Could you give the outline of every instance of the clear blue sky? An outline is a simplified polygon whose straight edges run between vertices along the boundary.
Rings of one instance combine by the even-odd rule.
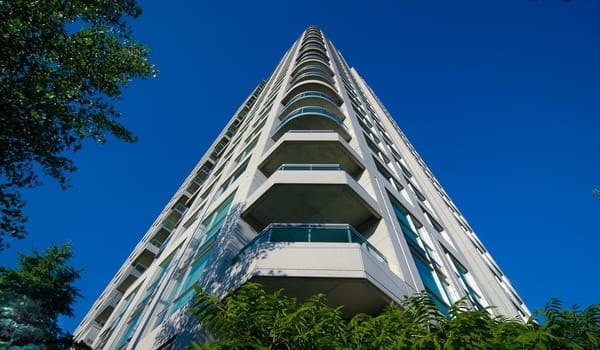
[[[42,248],[53,242],[72,241],[75,257],[72,264],[86,268],[77,284],[84,296],[75,306],[76,318],[62,320],[63,327],[72,331],[240,103],[261,79],[267,79],[281,57],[309,24],[319,25],[379,96],[531,309],[541,308],[550,297],[559,297],[568,305],[576,303],[585,306],[600,300],[599,256],[600,202],[590,192],[600,186],[598,154],[600,150],[600,1],[582,0],[404,1],[387,1],[217,2],[143,1],[144,15],[133,23],[135,36],[152,48],[152,60],[161,71],[157,78],[133,83],[119,104],[124,114],[122,121],[140,137],[134,146],[111,140],[105,145],[88,144],[75,156],[79,169],[73,176],[73,188],[62,192],[52,180],[27,195],[30,235],[0,254],[0,264],[13,266],[16,251],[27,251],[32,246]]]

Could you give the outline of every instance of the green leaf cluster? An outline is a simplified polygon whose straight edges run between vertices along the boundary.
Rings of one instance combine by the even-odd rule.
[[[22,238],[26,233],[24,224],[27,218],[23,212],[22,188],[39,186],[41,173],[56,179],[63,188],[70,186],[66,175],[76,169],[72,160],[66,156],[66,152],[80,150],[83,140],[91,139],[104,144],[107,133],[127,142],[134,142],[137,138],[116,119],[120,116],[114,105],[132,79],[149,77],[157,72],[148,60],[149,50],[133,39],[127,20],[139,16],[142,12],[135,0],[102,0],[96,1],[74,0],[45,0],[41,1],[3,0],[0,4],[0,227],[0,251],[7,246],[4,237]]]
[[[75,345],[71,336],[63,332],[58,325],[58,319],[59,315],[73,316],[72,306],[76,299],[80,296],[79,291],[73,284],[80,276],[80,270],[66,264],[72,255],[70,244],[60,246],[52,245],[41,253],[34,249],[31,255],[19,254],[17,269],[10,269],[0,266],[0,348],[21,349],[67,349],[73,346],[84,349],[84,344]]]
[[[376,315],[358,314],[350,319],[343,319],[340,307],[334,308],[328,306],[324,295],[317,295],[303,302],[284,296],[281,290],[271,294],[264,291],[259,284],[247,283],[222,300],[208,294],[198,288],[192,311],[199,320],[201,328],[213,336],[213,341],[189,344],[189,349],[397,349],[430,349],[434,350],[451,349],[600,349],[600,303],[591,306],[584,310],[564,309],[558,301],[552,299],[545,309],[536,313],[545,321],[539,322],[532,318],[526,323],[516,320],[491,315],[489,310],[472,310],[463,300],[451,305],[448,316],[442,313],[425,293],[405,298],[400,305],[392,303]]]

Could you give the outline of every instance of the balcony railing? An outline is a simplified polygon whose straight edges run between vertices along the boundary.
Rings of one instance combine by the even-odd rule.
[[[277,169],[284,171],[340,171],[344,170],[341,165],[337,164],[283,164]]]
[[[312,91],[308,91],[299,94],[292,98],[284,107],[284,109],[285,109],[295,102],[301,99],[313,97],[322,98],[326,100],[336,106],[339,106],[339,104],[329,96],[326,94],[320,92]]]
[[[343,120],[333,113],[323,108],[317,107],[304,107],[293,111],[289,114],[282,120],[280,124],[281,126],[290,120],[300,115],[305,114],[315,114],[322,115],[329,118],[334,120],[344,128],[346,128],[344,124],[343,125]]]
[[[239,261],[254,250],[260,245],[269,242],[275,243],[280,242],[331,243],[355,243],[360,245],[376,258],[379,261],[387,265],[387,258],[375,248],[359,233],[350,225],[346,224],[303,224],[281,223],[273,223],[268,226],[236,255],[233,261]]]
[[[326,74],[325,74],[318,72],[313,72],[308,72],[295,76],[293,80],[291,81],[290,86],[292,86],[301,81],[309,79],[315,79],[323,81],[331,85],[333,85],[336,83]]]

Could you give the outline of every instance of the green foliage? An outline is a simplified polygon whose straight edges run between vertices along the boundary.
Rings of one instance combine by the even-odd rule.
[[[280,291],[270,294],[266,293],[259,284],[248,283],[234,294],[222,301],[197,289],[198,293],[194,301],[195,306],[193,312],[201,318],[203,327],[212,333],[219,334],[222,340],[209,344],[192,344],[191,349],[266,349],[270,348],[285,349],[325,349],[332,345],[336,346],[343,344],[339,337],[343,332],[344,322],[338,309],[334,309],[327,306],[323,295],[314,296],[303,303],[298,303],[296,299],[283,296]]]
[[[70,244],[59,246],[53,245],[40,253],[33,248],[32,255],[19,254],[17,269],[10,269],[0,266],[0,348],[23,349],[66,349],[72,346],[77,348],[86,349],[82,344],[74,344],[71,336],[62,332],[57,323],[59,315],[73,316],[72,305],[80,295],[78,289],[73,286],[74,281],[80,277],[80,271],[66,264],[72,255]]]
[[[65,152],[80,150],[83,139],[92,139],[104,144],[107,133],[127,142],[135,142],[135,136],[115,119],[121,115],[113,105],[133,78],[146,78],[156,73],[147,59],[149,50],[133,39],[126,19],[138,17],[142,12],[135,0],[93,1],[75,0],[68,1],[56,0],[32,1],[8,0],[0,2],[0,125],[0,251],[8,246],[3,237],[23,238],[26,233],[24,225],[27,219],[23,212],[22,188],[39,186],[39,171],[57,180],[63,189],[70,185],[66,174],[76,169],[72,160],[65,156]]]
[[[423,349],[441,350],[462,349],[593,349],[599,349],[600,335],[600,303],[591,306],[583,311],[564,309],[558,301],[552,299],[544,310],[537,313],[546,320],[541,324],[532,318],[526,325],[519,321],[490,315],[489,310],[473,310],[462,300],[451,306],[448,315],[442,314],[425,293],[405,298],[400,305],[391,304],[375,316],[358,314],[348,320],[343,319],[339,308],[328,307],[324,295],[317,295],[300,304],[295,298],[284,297],[281,290],[268,295],[259,284],[247,283],[221,301],[198,288],[192,310],[204,330],[213,335],[215,341],[189,344],[190,349],[388,349],[410,350]]]

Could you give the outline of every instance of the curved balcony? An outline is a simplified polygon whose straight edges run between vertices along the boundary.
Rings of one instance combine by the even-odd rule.
[[[295,102],[299,100],[311,97],[315,97],[320,99],[324,99],[330,103],[331,104],[337,107],[338,105],[336,101],[332,99],[329,95],[316,91],[306,91],[308,92],[304,92],[297,95],[288,102],[284,107],[284,108],[288,108],[290,106]]]
[[[276,170],[248,199],[248,207],[240,216],[258,232],[262,230],[272,222],[318,223],[347,223],[354,227],[360,232],[367,232],[381,217],[377,210],[377,204],[360,184],[343,170],[327,167],[323,167],[316,170],[301,170],[297,168],[293,170]]]
[[[284,164],[288,163],[303,164],[338,164],[348,173],[353,177],[357,178],[365,168],[359,155],[353,150],[348,145],[338,133],[331,131],[327,132],[288,132],[281,137],[269,150],[263,157],[258,167],[268,178]]]
[[[309,43],[311,44],[302,45],[300,49],[300,55],[313,51],[318,52],[326,56],[326,50],[324,46],[320,44]]]
[[[308,72],[300,74],[294,77],[290,83],[290,87],[300,82],[308,80],[317,80],[325,82],[331,85],[335,85],[335,83],[331,78],[331,77],[326,74],[320,72],[316,72],[312,71],[314,72]]]
[[[329,58],[325,55],[318,51],[312,50],[310,50],[303,53],[297,58],[296,62],[299,62],[310,59],[314,59],[319,60],[323,62],[329,62]]]
[[[334,74],[330,67],[326,64],[320,60],[306,60],[301,63],[297,65],[294,69],[290,75],[295,76],[306,67],[310,67],[319,71],[321,71],[331,76],[335,75]]]
[[[292,77],[296,78],[296,77],[306,73],[314,72],[322,74],[326,76],[331,79],[333,75],[331,71],[323,66],[322,64],[311,64],[307,65],[303,65],[301,68],[295,69],[293,73],[292,72]],[[330,81],[331,84],[334,84],[336,82]]]
[[[313,36],[308,37],[304,38],[301,45],[316,44],[320,45],[324,45],[322,38]]]
[[[339,107],[335,100],[326,94],[316,91],[306,91],[308,92],[303,92],[297,95],[288,102],[284,107],[280,115],[280,119],[289,114],[293,111],[304,106],[311,106],[320,107],[330,111],[334,114],[341,120],[345,120],[346,117]]]
[[[320,39],[322,36],[320,32],[321,31],[307,31],[304,37],[304,39],[311,38],[315,38],[315,37]]]
[[[303,300],[317,293],[325,293],[329,305],[336,307],[343,304],[342,312],[344,317],[351,317],[358,313],[376,314],[392,301],[398,302],[406,295],[414,293],[403,280],[390,271],[382,254],[380,253],[349,225],[345,224],[335,225],[311,224],[271,224],[258,236],[246,246],[236,258],[229,274],[238,276],[239,280],[259,282],[269,292],[282,289],[284,294]]]
[[[304,38],[313,37],[317,37],[321,38],[322,36],[320,30],[316,29],[316,30],[307,29],[309,30],[305,31],[305,35]]]
[[[307,41],[303,41],[301,45],[300,51],[308,50],[309,49],[314,48],[324,52],[325,54],[326,50],[326,49],[322,41],[318,40],[311,39]]]
[[[327,95],[335,101],[337,105],[341,105],[343,102],[343,100],[334,88],[333,86],[318,80],[309,80],[300,82],[292,86],[288,91],[281,102],[284,106],[293,98],[302,92],[313,91],[319,92],[323,93]]]
[[[272,137],[276,141],[285,133],[290,130],[331,130],[335,131],[343,137],[347,141],[351,140],[351,136],[343,123],[343,120],[333,113],[321,107],[308,106],[297,109],[286,116],[281,122]]]

